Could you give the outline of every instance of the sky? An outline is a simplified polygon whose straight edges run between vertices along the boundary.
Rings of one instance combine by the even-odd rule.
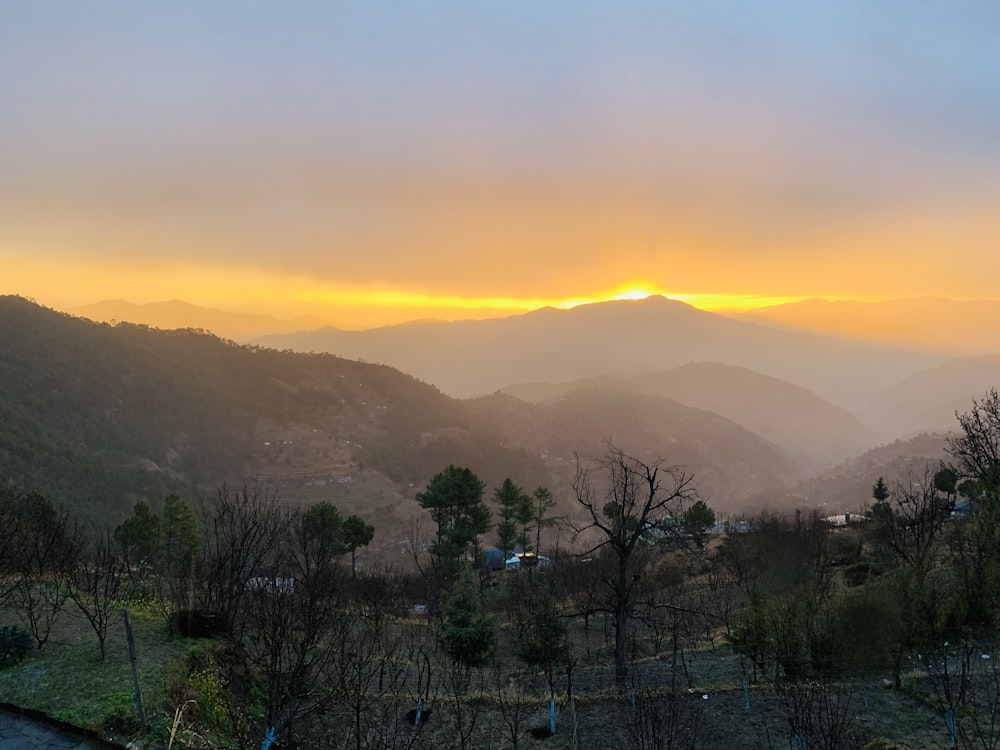
[[[1000,3],[895,0],[771,0],[712,2],[553,0],[373,0],[308,2],[0,0],[0,293],[21,294],[60,309],[107,299],[147,302],[176,298],[207,306],[280,315],[319,314],[336,325],[360,328],[422,317],[485,317],[545,306],[661,292],[707,309],[741,308],[809,297],[870,300],[933,295],[964,299],[1000,297]]]

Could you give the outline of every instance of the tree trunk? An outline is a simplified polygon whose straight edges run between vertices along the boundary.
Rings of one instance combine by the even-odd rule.
[[[627,644],[629,611],[628,564],[628,557],[619,557],[618,574],[616,584],[614,588],[615,600],[614,614],[615,622],[615,677],[616,685],[619,689],[624,688],[626,682],[628,670]]]

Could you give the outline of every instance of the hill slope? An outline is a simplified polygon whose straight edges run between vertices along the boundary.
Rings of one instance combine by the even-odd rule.
[[[491,484],[513,475],[526,483],[546,481],[543,463],[515,449],[505,448],[458,403],[429,386],[388,367],[350,361],[327,355],[305,355],[235,346],[212,336],[189,331],[161,331],[133,325],[107,326],[53,312],[14,296],[0,298],[0,394],[0,423],[0,477],[22,490],[36,490],[57,501],[120,518],[136,499],[159,500],[167,491],[204,492],[221,482],[264,479],[279,485],[287,501],[333,499],[351,512],[392,511],[441,468],[452,462],[469,465]]]
[[[715,508],[734,509],[748,497],[766,488],[787,487],[794,474],[793,466],[776,445],[721,416],[657,396],[642,394],[610,381],[575,389],[563,396],[541,404],[532,404],[502,393],[470,400],[469,406],[503,433],[506,439],[544,457],[557,477],[568,483],[575,468],[575,456],[598,456],[606,452],[608,441],[642,459],[663,458],[695,475],[695,488]]]
[[[795,461],[797,472],[806,473],[833,464],[878,442],[870,430],[847,411],[828,402],[802,387],[737,366],[706,362],[689,364],[670,370],[617,379],[617,383],[638,393],[673,399],[685,405],[716,413],[777,444]],[[544,402],[599,383],[602,379],[587,379],[568,383],[552,384],[534,383],[509,386],[502,391],[532,402]]]
[[[892,429],[896,434],[903,435],[926,431],[956,429],[955,413],[970,410],[973,399],[979,399],[991,388],[1000,386],[1000,353],[984,356],[952,359],[936,367],[923,370],[914,374],[888,389],[872,402],[868,410],[872,418]]]
[[[324,325],[324,321],[314,317],[301,317],[288,320],[282,320],[268,315],[231,312],[193,305],[179,300],[173,300],[143,304],[137,304],[121,300],[106,300],[75,309],[69,312],[97,322],[128,322],[165,329],[188,328],[206,330],[222,338],[238,341],[247,341],[261,336],[314,328]]]
[[[928,433],[883,445],[843,462],[837,466],[799,483],[783,495],[767,494],[750,499],[750,505],[774,510],[810,507],[821,507],[829,514],[848,512],[856,513],[872,504],[872,487],[881,476],[892,490],[897,482],[907,484],[911,478],[915,481],[923,481],[925,470],[936,471],[947,457],[947,435],[943,433]]]

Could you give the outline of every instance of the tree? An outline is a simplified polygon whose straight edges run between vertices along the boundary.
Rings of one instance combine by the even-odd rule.
[[[493,497],[498,506],[497,543],[502,552],[505,560],[519,542],[524,547],[526,534],[518,532],[518,524],[525,516],[526,506],[530,515],[531,500],[518,485],[514,484],[510,478],[506,478],[500,487],[495,488]]]
[[[488,664],[494,653],[497,637],[497,625],[494,619],[484,612],[481,593],[473,580],[471,571],[463,570],[443,598],[440,616],[435,628],[435,636],[440,646],[463,671]]]
[[[491,514],[483,499],[485,484],[469,469],[449,465],[446,469],[434,476],[428,484],[425,491],[417,494],[416,500],[424,508],[429,510],[437,528],[436,536],[431,546],[431,551],[441,568],[441,572],[445,578],[452,578],[461,562],[475,555],[478,550],[478,537],[491,529]]]
[[[518,542],[526,552],[533,551],[537,553],[537,549],[531,550],[531,533],[534,516],[533,498],[522,491],[515,507],[515,519],[520,528],[517,540]]]
[[[542,529],[554,526],[558,523],[559,519],[548,515],[549,511],[555,507],[555,502],[550,491],[544,487],[537,487],[532,496],[533,520],[535,531],[535,552],[540,554],[540,537]]]
[[[264,678],[267,726],[274,727],[284,739],[295,737],[297,724],[337,699],[334,684],[321,678],[330,666],[354,619],[343,597],[345,589],[340,570],[331,563],[343,550],[333,550],[325,533],[326,525],[318,523],[317,519],[333,517],[325,508],[311,514],[309,523],[303,521],[316,506],[297,516],[289,526],[287,536],[280,546],[285,558],[282,562],[294,575],[295,584],[291,589],[266,586],[252,587],[248,593],[250,606],[245,608],[246,626],[239,632],[241,644],[255,668]]]
[[[711,508],[703,501],[699,499],[682,514],[682,526],[685,532],[691,535],[699,546],[704,546],[707,536],[707,532],[715,525],[715,515]]]
[[[18,510],[17,498],[14,492],[5,486],[0,486],[0,606],[4,605],[15,589],[18,579],[15,574],[17,562],[15,552],[17,548],[16,542],[21,538],[21,519]]]
[[[352,515],[344,520],[342,530],[343,542],[351,554],[351,565],[352,575],[356,575],[356,552],[359,547],[368,547],[374,536],[374,526],[366,523],[363,519],[356,515]]]
[[[873,514],[873,532],[876,543],[895,560],[896,566],[882,579],[883,597],[894,602],[894,610],[899,613],[899,621],[893,627],[896,642],[894,652],[895,685],[900,689],[902,660],[906,651],[931,640],[942,617],[942,608],[946,600],[941,591],[941,583],[931,573],[941,556],[941,540],[949,513],[948,503],[942,499],[929,466],[919,481],[909,477],[906,483],[897,482],[888,499],[878,503]]]
[[[590,518],[578,533],[596,532],[598,539],[591,551],[608,548],[616,560],[615,576],[606,581],[612,592],[615,637],[615,671],[617,685],[624,687],[628,672],[627,647],[629,624],[632,616],[633,590],[642,573],[633,565],[638,545],[665,515],[679,512],[683,504],[695,496],[691,477],[680,467],[667,465],[663,458],[647,463],[611,445],[605,457],[586,462],[577,457],[576,473],[572,485],[577,500]]]
[[[958,477],[954,469],[948,466],[942,466],[934,475],[933,480],[935,486],[938,491],[944,493],[951,500],[956,493],[957,489]]]
[[[876,502],[884,502],[889,498],[890,494],[889,489],[885,483],[884,478],[880,476],[875,484],[872,488],[872,496]]]
[[[104,532],[86,548],[79,563],[75,566],[71,580],[70,596],[83,617],[90,624],[98,639],[101,661],[106,657],[105,643],[109,627],[118,621],[121,616],[120,598],[121,588],[129,567],[126,557],[121,553],[110,533]]]
[[[161,609],[168,620],[179,610],[194,608],[194,585],[197,567],[202,554],[198,520],[188,504],[176,494],[169,494],[164,499],[163,509],[159,516],[158,531],[153,567],[154,571],[154,580]]]
[[[203,547],[198,571],[196,599],[198,607],[218,613],[227,627],[237,638],[245,625],[244,604],[250,597],[250,582],[260,578],[273,580],[284,560],[287,533],[292,521],[291,513],[279,506],[277,495],[261,488],[244,486],[239,492],[223,485],[206,508],[206,517],[203,527]]]
[[[544,671],[550,694],[550,732],[555,732],[554,720],[555,716],[555,679],[557,667],[569,663],[571,648],[566,624],[557,611],[553,597],[545,592],[537,603],[525,633],[516,647],[515,652],[520,659],[530,666],[540,668]]]
[[[113,535],[114,539],[120,546],[125,556],[134,565],[152,564],[155,562],[160,531],[160,518],[149,507],[145,502],[140,501],[133,507],[133,516],[127,519],[114,529]]]
[[[312,505],[303,515],[299,523],[299,532],[303,551],[311,565],[332,564],[333,559],[347,552],[343,531],[344,520],[336,507],[328,502],[322,502]]]
[[[162,511],[159,518],[158,559],[160,570],[169,576],[182,578],[190,576],[199,553],[199,528],[197,518],[187,503],[176,494],[170,494],[165,497]]]
[[[10,563],[8,568],[15,580],[11,595],[16,609],[35,639],[37,648],[41,649],[47,641],[54,623],[62,611],[69,595],[69,590],[65,583],[77,564],[83,545],[83,537],[79,528],[66,511],[56,509],[47,499],[36,493],[28,493],[13,500],[9,512],[13,514],[18,531],[16,536],[8,540],[5,553]]]
[[[873,513],[876,539],[893,553],[899,560],[918,567],[922,577],[930,570],[937,550],[936,542],[949,513],[948,505],[941,498],[933,477],[928,468],[920,481],[910,476],[906,483],[897,482],[888,499],[880,502],[877,512]]]
[[[1000,500],[1000,394],[994,386],[979,401],[973,399],[973,408],[966,412],[956,414],[962,433],[948,440],[948,451],[956,462],[956,473],[962,478],[975,479],[980,481],[987,497],[995,504]]]
[[[967,606],[969,619],[983,623],[994,622],[1000,607],[1000,598],[997,594],[1000,577],[1000,395],[994,387],[981,399],[973,401],[973,409],[956,416],[962,429],[960,434],[949,439],[948,450],[955,462],[952,467],[956,479],[964,480],[954,488],[975,501],[968,507],[976,512],[954,527],[950,535],[957,573]]]

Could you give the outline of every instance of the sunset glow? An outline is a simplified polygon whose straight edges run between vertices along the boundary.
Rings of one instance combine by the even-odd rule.
[[[990,34],[996,10],[954,13],[942,6],[817,8],[769,2],[720,14],[708,6],[641,3],[642,13],[604,12],[598,2],[573,9],[522,4],[434,5],[380,12],[375,4],[309,6],[294,13],[251,0],[234,12],[209,4],[93,8],[18,3],[3,12],[0,65],[17,73],[0,80],[4,114],[0,122],[0,293],[25,295],[62,310],[114,298],[139,303],[176,299],[207,307],[288,317],[308,314],[345,328],[366,328],[422,318],[482,318],[658,294],[712,311],[740,311],[810,298],[872,301],[935,295],[955,299],[996,298],[999,277],[1000,113],[1000,51]]]
[[[747,310],[756,307],[794,301],[800,298],[679,292],[646,284],[632,284],[584,295],[563,297],[463,296],[385,287],[322,283],[303,275],[276,276],[259,270],[223,266],[160,262],[151,267],[130,265],[102,266],[67,258],[54,265],[25,258],[0,258],[0,273],[11,288],[44,304],[69,309],[101,299],[125,298],[141,304],[181,297],[186,301],[202,306],[245,311],[262,310],[286,317],[309,314],[327,318],[331,324],[347,328],[361,328],[429,317],[451,320],[467,318],[484,318],[521,313],[545,307],[563,309],[612,300],[638,300],[654,295],[675,299],[705,310]]]

